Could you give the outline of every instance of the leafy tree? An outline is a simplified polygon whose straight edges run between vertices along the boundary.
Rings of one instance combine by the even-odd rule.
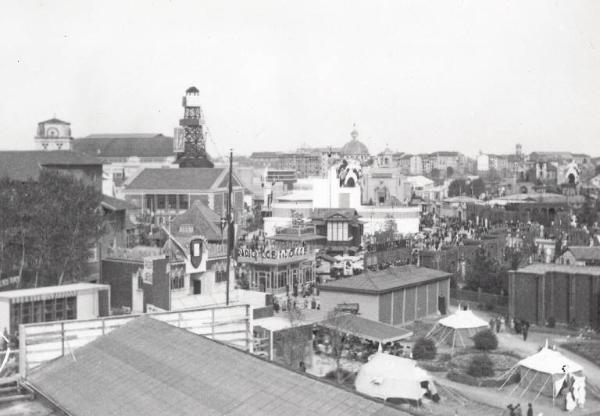
[[[440,170],[437,168],[433,168],[431,171],[430,176],[431,174],[431,178],[435,179],[439,179],[441,174]]]
[[[37,181],[20,182],[7,179],[0,181],[0,193],[2,202],[7,202],[7,217],[13,224],[0,223],[0,250],[2,250],[2,270],[18,269],[21,277],[25,269],[35,273],[35,284],[61,284],[65,281],[76,280],[84,275],[91,249],[95,246],[102,233],[101,193],[74,177],[43,169]],[[12,250],[4,250],[8,246]]]
[[[488,329],[484,329],[484,330],[477,332],[473,337],[474,344],[476,349],[489,351],[498,348],[498,340],[496,334],[492,330]]]
[[[432,339],[423,337],[421,337],[416,340],[412,350],[413,358],[416,360],[423,359],[427,360],[434,359],[436,355],[437,351],[435,343]]]
[[[482,178],[477,178],[472,181],[470,185],[472,195],[477,198],[485,192],[485,183]]]
[[[454,179],[450,184],[448,190],[448,196],[451,197],[459,196],[467,192],[467,184],[465,180],[466,179]]]
[[[468,374],[474,377],[490,377],[494,375],[493,364],[490,358],[485,354],[474,355],[470,362],[467,371]]]
[[[477,251],[474,259],[469,265],[466,276],[467,288],[471,290],[478,290],[480,287],[484,292],[493,293],[497,293],[504,288],[507,275],[501,264],[495,259],[486,255],[484,250],[481,246]]]
[[[584,224],[590,227],[594,225],[594,223],[598,221],[598,210],[594,201],[590,198],[586,198],[585,202],[577,214],[577,224]]]
[[[453,176],[454,174],[454,169],[450,166],[448,166],[446,170],[446,175],[448,178]]]

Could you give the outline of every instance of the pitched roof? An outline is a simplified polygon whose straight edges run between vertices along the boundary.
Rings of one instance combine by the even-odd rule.
[[[68,166],[89,165],[103,165],[100,160],[86,155],[71,151],[0,151],[0,177],[6,176],[12,179],[25,181],[29,179],[37,180],[41,169],[45,166],[50,167]]]
[[[380,271],[374,272],[367,272],[360,275],[326,283],[319,286],[320,290],[327,291],[335,291],[355,293],[380,294],[390,292],[402,288],[420,285],[423,283],[445,279],[450,277],[450,274],[440,271],[423,267],[419,267],[412,265],[393,267]]]
[[[572,253],[576,260],[589,261],[600,261],[600,247],[580,246],[569,246],[567,250]]]
[[[551,263],[535,263],[517,270],[518,273],[529,273],[542,275],[550,272],[561,273],[576,275],[591,276],[600,276],[600,266],[585,266],[567,265]]]
[[[125,192],[135,190],[206,190],[218,187],[222,180],[222,178],[227,172],[225,168],[206,168],[150,169],[147,168],[140,172],[129,184],[125,186]]]
[[[360,338],[383,343],[392,342],[407,338],[413,335],[411,331],[376,321],[350,314],[346,314],[324,320],[317,324],[334,330],[339,329],[346,333],[356,336]]]
[[[72,144],[74,150],[93,156],[102,157],[167,157],[175,155],[173,145],[173,138],[165,136],[161,134],[94,134],[86,137],[74,140]]]
[[[151,416],[241,415],[320,416],[377,416],[408,415],[402,411],[378,400],[368,398],[304,374],[292,371],[239,350],[146,316],[142,316],[56,360],[51,361],[31,373],[28,382],[33,388],[72,416],[94,415]]]
[[[171,225],[172,234],[176,237],[178,241],[182,238],[191,237],[195,235],[203,235],[208,241],[222,241],[222,236],[220,226],[220,216],[210,209],[201,201],[195,201],[193,205],[185,212],[177,216],[172,220]],[[180,232],[181,225],[193,225],[193,233]]]
[[[357,212],[354,208],[315,208],[311,217],[314,220],[325,220],[330,218],[334,216],[341,216],[349,220],[360,218]]]
[[[139,209],[138,207],[124,200],[112,197],[107,195],[103,195],[101,202],[102,206],[112,211],[121,211],[131,209],[129,210]]]
[[[70,125],[71,123],[58,119],[54,117],[54,118],[49,119],[38,123],[39,124],[47,124],[45,123],[53,124],[57,124]]]

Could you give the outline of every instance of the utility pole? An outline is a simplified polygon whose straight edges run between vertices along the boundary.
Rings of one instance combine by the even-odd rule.
[[[226,306],[229,306],[230,278],[231,257],[233,249],[233,239],[235,235],[234,228],[232,213],[232,166],[233,156],[232,149],[230,149],[229,180],[227,198],[228,198],[227,211],[227,255],[226,278]]]

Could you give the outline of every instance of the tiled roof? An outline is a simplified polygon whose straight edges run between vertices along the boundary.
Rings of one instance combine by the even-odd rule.
[[[71,416],[106,415],[135,416],[195,416],[199,415],[212,416],[228,415],[235,416],[377,416],[408,415],[402,411],[378,400],[368,398],[301,373],[291,371],[281,366],[144,315],[56,360],[51,361],[35,370],[28,379],[29,384]]]
[[[568,249],[573,255],[577,260],[588,261],[596,261],[600,260],[600,247],[580,246],[569,246]]]
[[[222,168],[194,168],[162,169],[145,169],[125,187],[125,191],[140,190],[208,190],[218,186],[222,180],[221,176],[227,174],[226,169]]]
[[[406,287],[416,286],[423,283],[445,279],[450,277],[450,274],[440,271],[423,267],[419,267],[412,265],[392,267],[381,271],[373,272],[366,272],[357,276],[341,279],[323,284],[319,286],[320,290],[327,291],[335,291],[356,293],[379,294],[394,291]]]
[[[349,333],[360,338],[383,343],[392,342],[412,336],[412,332],[402,328],[397,327],[351,314],[347,314],[327,319],[318,324],[331,329],[338,329],[345,333]]]
[[[84,138],[74,140],[72,144],[74,150],[90,155],[100,157],[130,157],[134,156],[139,157],[164,157],[175,156],[173,145],[173,139],[159,134],[97,134],[88,136]]]
[[[171,223],[172,234],[179,240],[179,237],[190,237],[194,235],[201,235],[210,241],[222,241],[220,226],[220,216],[213,211],[200,201],[196,201],[190,209],[174,218]],[[192,225],[194,229],[194,233],[181,233],[179,230],[182,225]]]
[[[103,165],[99,159],[71,151],[0,151],[0,177],[7,176],[12,179],[19,180],[37,179],[43,166],[50,166],[54,167],[59,166],[88,165]]]

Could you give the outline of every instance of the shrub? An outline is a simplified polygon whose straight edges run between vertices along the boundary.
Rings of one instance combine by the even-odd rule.
[[[473,357],[471,361],[467,370],[468,374],[474,377],[490,377],[494,375],[493,364],[490,358],[485,354],[481,354]]]
[[[495,349],[498,347],[498,340],[496,334],[492,330],[488,329],[483,329],[485,330],[480,331],[473,336],[474,345],[476,349],[487,351]]]
[[[422,337],[417,339],[412,349],[413,359],[417,360],[422,359],[429,360],[435,358],[437,351],[435,343],[432,339]]]
[[[549,317],[547,323],[547,327],[552,328],[554,328],[556,325],[556,321],[554,317]]]

